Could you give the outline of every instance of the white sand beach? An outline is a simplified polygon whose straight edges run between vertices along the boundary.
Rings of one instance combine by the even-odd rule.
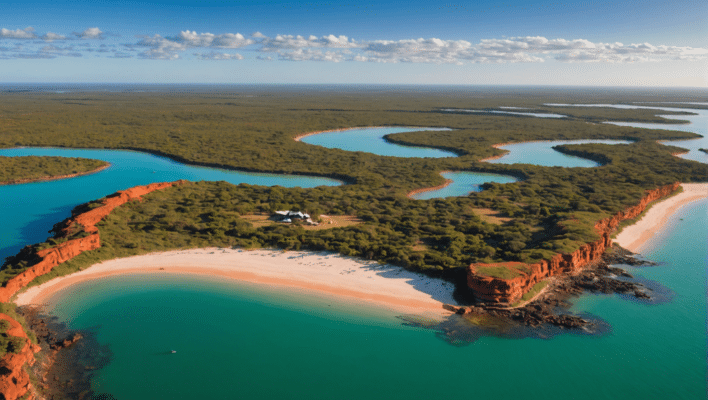
[[[437,314],[442,315],[451,313],[442,308],[443,303],[456,304],[452,297],[454,286],[446,281],[407,271],[399,267],[360,260],[325,252],[314,252],[271,250],[249,250],[218,248],[180,250],[129,257],[102,262],[77,273],[54,279],[41,285],[30,288],[18,294],[15,302],[19,305],[42,305],[55,293],[76,283],[112,275],[143,273],[199,274],[266,285],[270,288],[279,287],[295,288],[335,296],[343,300],[363,301],[399,312],[421,314]]]
[[[682,207],[692,202],[708,198],[708,184],[682,184],[683,192],[679,194],[654,204],[636,224],[626,227],[615,237],[614,242],[627,249],[633,252],[640,252],[644,245],[658,233],[667,224],[668,218]]]

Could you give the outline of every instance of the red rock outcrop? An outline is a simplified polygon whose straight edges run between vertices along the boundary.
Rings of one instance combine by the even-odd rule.
[[[37,262],[25,271],[7,281],[4,287],[0,287],[0,302],[8,302],[15,293],[37,277],[46,274],[56,266],[79,255],[83,252],[100,248],[100,240],[98,229],[95,225],[117,207],[130,201],[138,199],[142,196],[155,190],[159,190],[179,184],[184,181],[156,183],[143,186],[139,186],[118,192],[103,199],[103,205],[98,207],[75,215],[59,224],[62,227],[58,229],[55,236],[58,238],[67,237],[79,230],[86,232],[89,236],[68,240],[51,248],[42,250],[36,252]]]
[[[531,264],[515,263],[481,264],[471,264],[468,270],[468,285],[479,300],[498,303],[513,303],[517,301],[537,283],[542,280],[551,276],[580,270],[588,264],[600,258],[607,248],[611,246],[612,242],[610,237],[621,221],[634,218],[641,214],[650,202],[666,196],[678,189],[681,183],[677,182],[647,192],[638,204],[614,215],[596,222],[594,228],[600,236],[599,240],[584,245],[572,253],[568,254],[557,254],[550,259]],[[518,274],[515,278],[507,279],[489,277],[478,274],[478,267],[505,267]]]
[[[87,236],[68,240],[51,248],[41,250],[30,256],[34,261],[34,265],[6,282],[5,286],[0,288],[0,302],[8,302],[15,293],[37,277],[46,274],[56,266],[75,257],[83,252],[100,248],[100,239],[98,229],[95,225],[101,220],[110,214],[113,209],[132,200],[138,200],[145,194],[184,183],[184,180],[175,182],[155,183],[143,186],[139,186],[118,192],[103,199],[101,205],[95,208],[77,213],[70,218],[55,226],[55,238],[64,238],[81,231],[86,232]],[[7,331],[8,335],[25,338],[25,344],[20,354],[6,354],[0,361],[0,399],[15,400],[25,395],[31,387],[28,373],[24,369],[25,364],[31,365],[35,362],[34,353],[39,351],[39,346],[32,344],[19,323],[5,314],[0,314],[0,319],[8,320],[12,327]]]
[[[8,315],[0,313],[0,320],[5,320],[9,322],[10,328],[6,331],[6,335],[24,338],[24,344],[22,350],[18,353],[7,353],[0,361],[0,394],[7,400],[15,400],[23,396],[29,391],[31,387],[29,374],[24,369],[25,365],[33,365],[35,361],[34,354],[40,350],[38,346],[32,343],[27,337],[21,325]],[[32,399],[35,397],[31,396],[28,398]]]

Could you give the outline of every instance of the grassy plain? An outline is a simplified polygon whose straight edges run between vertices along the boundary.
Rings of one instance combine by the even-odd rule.
[[[236,88],[198,92],[134,93],[0,94],[0,147],[27,146],[133,149],[164,155],[191,164],[220,166],[240,170],[305,174],[341,178],[347,186],[306,189],[196,182],[150,194],[145,201],[121,207],[100,225],[103,248],[83,254],[52,272],[60,275],[104,259],[176,248],[210,246],[275,247],[287,249],[322,249],[387,262],[457,280],[463,279],[465,267],[473,262],[534,261],[577,249],[580,245],[597,239],[593,223],[639,201],[645,190],[675,182],[707,182],[708,165],[673,157],[677,149],[657,144],[656,140],[697,138],[688,132],[640,129],[596,123],[605,120],[668,122],[651,110],[622,110],[606,108],[547,107],[545,103],[609,103],[631,101],[701,101],[695,95],[574,89],[503,90],[386,88],[366,89],[341,88]],[[454,150],[460,157],[436,159],[406,159],[323,148],[292,140],[296,135],[312,131],[383,125],[451,127],[453,131],[401,133],[389,136],[390,141]],[[596,168],[566,168],[482,163],[478,160],[503,153],[492,144],[545,139],[625,139],[634,143],[614,146],[594,144],[560,146],[558,150],[591,158],[605,164]],[[487,184],[481,192],[451,199],[411,200],[405,194],[414,189],[438,185],[444,181],[438,172],[465,170],[509,174],[522,179],[514,184]],[[296,208],[314,215],[356,215],[363,223],[317,231],[279,224],[254,224],[242,216]],[[441,108],[492,109],[501,106],[516,106],[569,115],[558,120],[504,115],[446,113]],[[27,266],[12,260],[2,270],[2,280],[14,275]]]

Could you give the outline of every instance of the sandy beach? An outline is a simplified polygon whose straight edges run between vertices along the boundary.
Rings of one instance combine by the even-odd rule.
[[[644,245],[658,233],[666,224],[669,217],[683,206],[695,201],[708,198],[708,184],[682,184],[683,192],[653,205],[638,222],[630,226],[626,227],[615,237],[614,242],[627,249],[633,252],[640,252]]]
[[[456,304],[452,297],[454,288],[452,284],[442,280],[407,271],[399,267],[360,260],[325,252],[313,252],[270,250],[248,250],[219,248],[180,250],[116,259],[99,263],[79,272],[52,280],[41,285],[32,287],[17,295],[16,305],[42,305],[55,293],[73,284],[112,275],[150,273],[198,274],[243,281],[275,287],[292,288],[335,296],[342,300],[369,303],[403,313],[443,315],[451,313],[442,308],[443,303]]]
[[[82,271],[63,277],[57,278],[19,293],[16,298],[17,305],[42,305],[54,294],[76,283],[113,275],[144,273],[198,274],[237,280],[274,287],[290,288],[325,295],[330,295],[346,301],[363,302],[405,313],[449,315],[441,306],[445,303],[457,305],[452,296],[454,289],[452,284],[442,280],[411,272],[399,267],[323,252],[268,250],[250,250],[219,248],[178,250],[110,260],[96,264]],[[634,252],[640,251],[643,245],[665,226],[669,216],[690,202],[708,198],[708,184],[682,184],[683,192],[656,204],[635,224],[624,229],[615,239],[618,244]]]

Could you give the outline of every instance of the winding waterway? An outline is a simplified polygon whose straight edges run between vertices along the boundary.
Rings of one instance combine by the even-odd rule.
[[[382,156],[431,158],[458,157],[455,153],[444,150],[431,148],[399,145],[386,140],[384,136],[396,133],[422,131],[448,131],[452,129],[446,128],[416,127],[369,127],[367,128],[357,128],[323,132],[304,136],[299,140],[305,143],[335,149],[366,152]]]
[[[50,156],[79,157],[102,160],[111,163],[110,167],[97,173],[74,178],[25,184],[0,186],[0,220],[2,224],[0,231],[0,260],[15,254],[25,245],[44,241],[48,236],[48,232],[54,224],[70,216],[71,209],[77,205],[135,186],[182,179],[194,181],[206,180],[211,181],[225,181],[235,184],[245,183],[257,185],[295,187],[335,186],[342,185],[341,181],[319,177],[274,174],[250,173],[211,168],[189,166],[166,158],[135,151],[76,149],[56,148],[14,148],[12,149],[0,149],[0,156]]]
[[[509,153],[497,158],[485,160],[490,163],[511,164],[531,164],[552,167],[556,166],[561,167],[579,167],[590,168],[599,166],[600,164],[594,161],[580,157],[564,154],[553,149],[554,146],[570,144],[598,143],[601,144],[626,144],[631,142],[618,140],[571,140],[567,141],[541,141],[506,144],[497,147],[500,149],[507,150]]]
[[[670,141],[671,140],[661,141],[664,144],[680,147],[688,150],[688,153],[679,155],[679,157],[686,159],[704,163],[708,163],[708,154],[697,150],[701,148],[708,149],[708,109],[682,108],[677,107],[626,105],[627,104],[547,104],[545,105],[564,107],[570,106],[577,107],[605,107],[625,109],[645,109],[692,113],[689,115],[658,115],[661,117],[671,120],[681,121],[674,124],[670,123],[659,124],[655,123],[621,122],[609,121],[604,123],[616,125],[650,129],[672,130],[696,133],[703,136],[702,138]],[[693,102],[689,102],[685,104],[708,105],[705,103]],[[688,121],[688,123],[680,123],[683,121]]]
[[[55,297],[55,314],[75,329],[92,329],[101,343],[109,344],[113,355],[110,365],[96,373],[93,383],[97,393],[110,393],[117,399],[195,398],[292,399],[332,398],[351,399],[433,398],[566,399],[693,399],[706,397],[706,261],[708,257],[708,199],[686,206],[668,221],[667,230],[644,251],[644,256],[662,263],[658,267],[628,268],[631,274],[660,282],[675,293],[673,302],[653,306],[612,295],[584,295],[575,302],[574,310],[594,313],[612,324],[613,333],[598,337],[562,335],[549,340],[509,340],[486,336],[464,347],[454,347],[437,338],[432,331],[402,325],[392,314],[376,309],[352,308],[328,298],[273,291],[263,287],[225,281],[178,276],[136,276],[114,277],[72,287]],[[133,180],[133,162],[126,163],[109,183],[102,174],[119,171],[119,162],[86,153],[65,153],[61,155],[106,159],[114,166],[98,174],[58,181],[0,187],[3,253],[14,253],[17,246],[43,240],[50,225],[64,218],[75,205],[127,187],[149,182],[191,178],[175,173],[172,166],[149,167]],[[2,150],[1,155],[24,155],[31,150]]]

